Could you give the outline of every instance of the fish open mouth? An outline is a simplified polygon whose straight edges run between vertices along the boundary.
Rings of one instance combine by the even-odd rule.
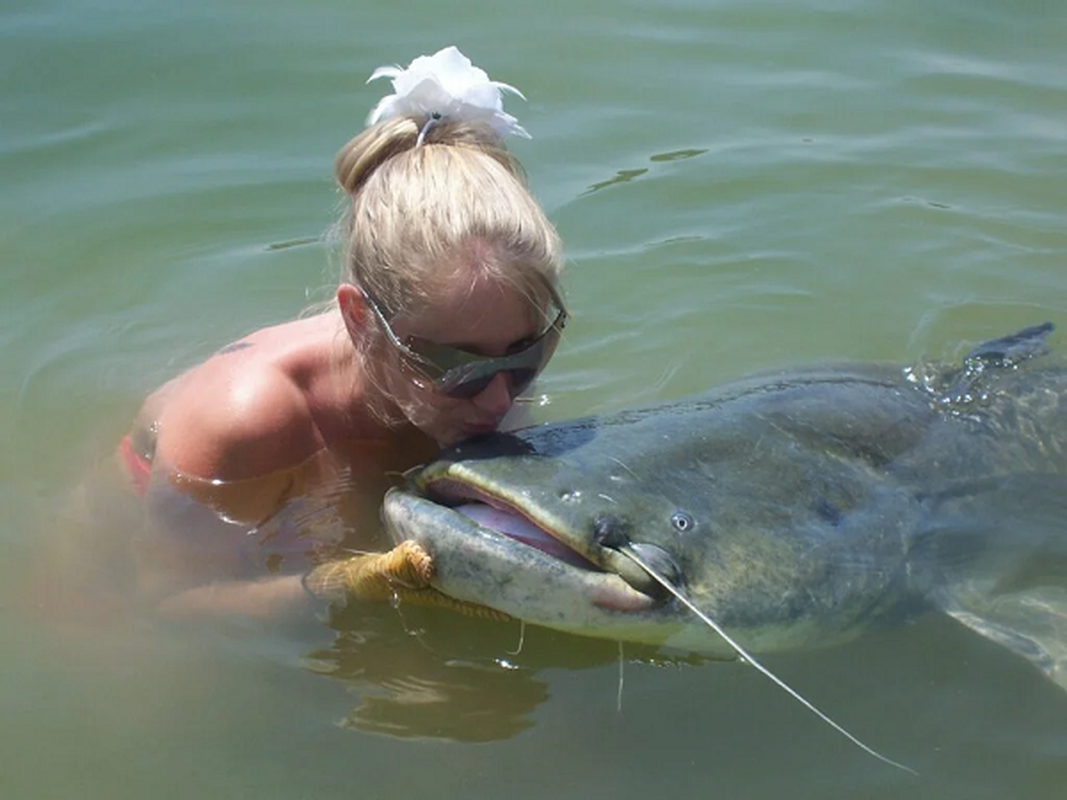
[[[547,554],[559,560],[581,569],[602,572],[601,568],[530,519],[521,509],[475,486],[450,479],[443,479],[431,483],[426,489],[427,497],[437,503],[452,508],[481,526]]]
[[[518,506],[478,486],[450,478],[440,478],[424,484],[420,493],[427,501],[450,509],[489,534],[512,543],[511,549],[517,544],[536,561],[567,575],[575,587],[584,587],[580,590],[591,604],[605,610],[627,612],[645,611],[661,603],[662,597],[647,591],[613,570],[603,568],[572,547]]]

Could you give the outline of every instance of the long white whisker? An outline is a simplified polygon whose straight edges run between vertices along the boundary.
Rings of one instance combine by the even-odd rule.
[[[526,627],[526,624],[524,620],[520,620],[520,634],[518,643],[515,650],[504,651],[511,655],[518,655],[523,651]]]
[[[670,592],[692,612],[710,627],[723,639],[746,661],[821,719],[857,746],[869,754],[887,764],[917,776],[916,771],[879,753],[856,737],[830,718],[760,663],[729,635],[714,621],[693,604],[684,594],[644,562],[641,558],[631,547],[624,545],[618,549],[634,561],[662,586]]]

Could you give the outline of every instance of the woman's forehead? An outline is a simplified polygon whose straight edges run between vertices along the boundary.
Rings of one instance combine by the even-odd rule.
[[[473,313],[483,308],[486,304],[504,302],[518,306],[528,307],[531,313],[541,312],[549,300],[548,293],[532,273],[518,265],[500,265],[484,254],[475,258],[465,251],[456,256],[451,263],[441,265],[430,285],[426,287],[425,308],[450,309],[465,313]]]
[[[441,295],[461,296],[467,294],[502,292],[512,289],[526,295],[530,304],[536,309],[545,304],[551,291],[548,286],[548,281],[536,264],[518,260],[511,256],[507,247],[485,236],[470,236],[454,246],[445,258],[437,264],[431,273]]]
[[[423,308],[404,321],[405,333],[442,344],[475,346],[479,349],[503,351],[516,342],[539,332],[543,315],[541,301],[511,282],[492,275],[477,275],[473,277],[469,275],[442,282],[438,290],[430,294]]]

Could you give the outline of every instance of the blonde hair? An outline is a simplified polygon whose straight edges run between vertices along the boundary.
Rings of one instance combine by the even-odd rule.
[[[366,291],[390,317],[413,316],[433,304],[433,298],[464,268],[471,270],[471,286],[481,276],[515,287],[544,316],[550,303],[564,310],[558,284],[563,262],[558,234],[528,190],[523,169],[515,157],[504,148],[497,134],[485,124],[442,121],[429,123],[416,117],[398,117],[375,124],[349,141],[335,157],[335,179],[347,197],[346,210],[332,233],[335,241],[340,240],[343,263],[341,280]],[[373,316],[367,319],[378,335],[357,340],[357,358],[362,362],[365,375],[381,390],[383,399],[389,396],[371,352],[385,340]],[[370,409],[385,424],[400,424],[412,411],[406,408],[400,416],[386,404]]]
[[[560,305],[558,279],[562,266],[558,234],[528,190],[521,165],[488,126],[458,122],[432,122],[419,146],[420,120],[409,116],[386,120],[363,131],[342,148],[335,161],[336,182],[348,197],[348,208],[339,225],[344,264],[342,280],[366,290],[394,316],[416,314],[429,303],[444,284],[455,277],[458,262],[471,267],[478,274],[512,284],[541,307],[551,300]]]

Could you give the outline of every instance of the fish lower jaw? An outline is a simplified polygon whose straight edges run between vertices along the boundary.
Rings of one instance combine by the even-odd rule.
[[[617,585],[593,587],[589,595],[589,599],[592,605],[605,610],[626,613],[635,613],[649,610],[658,604],[657,600],[637,590],[620,580],[624,584],[624,588]]]
[[[587,627],[615,619],[657,612],[663,601],[638,590],[617,574],[577,565],[525,542],[481,525],[467,515],[417,495],[394,490],[387,495],[384,506],[387,526],[395,541],[412,539],[430,554],[435,567],[434,588],[452,597],[486,606],[529,621],[556,627],[552,622],[574,616],[587,621],[579,627]]]

